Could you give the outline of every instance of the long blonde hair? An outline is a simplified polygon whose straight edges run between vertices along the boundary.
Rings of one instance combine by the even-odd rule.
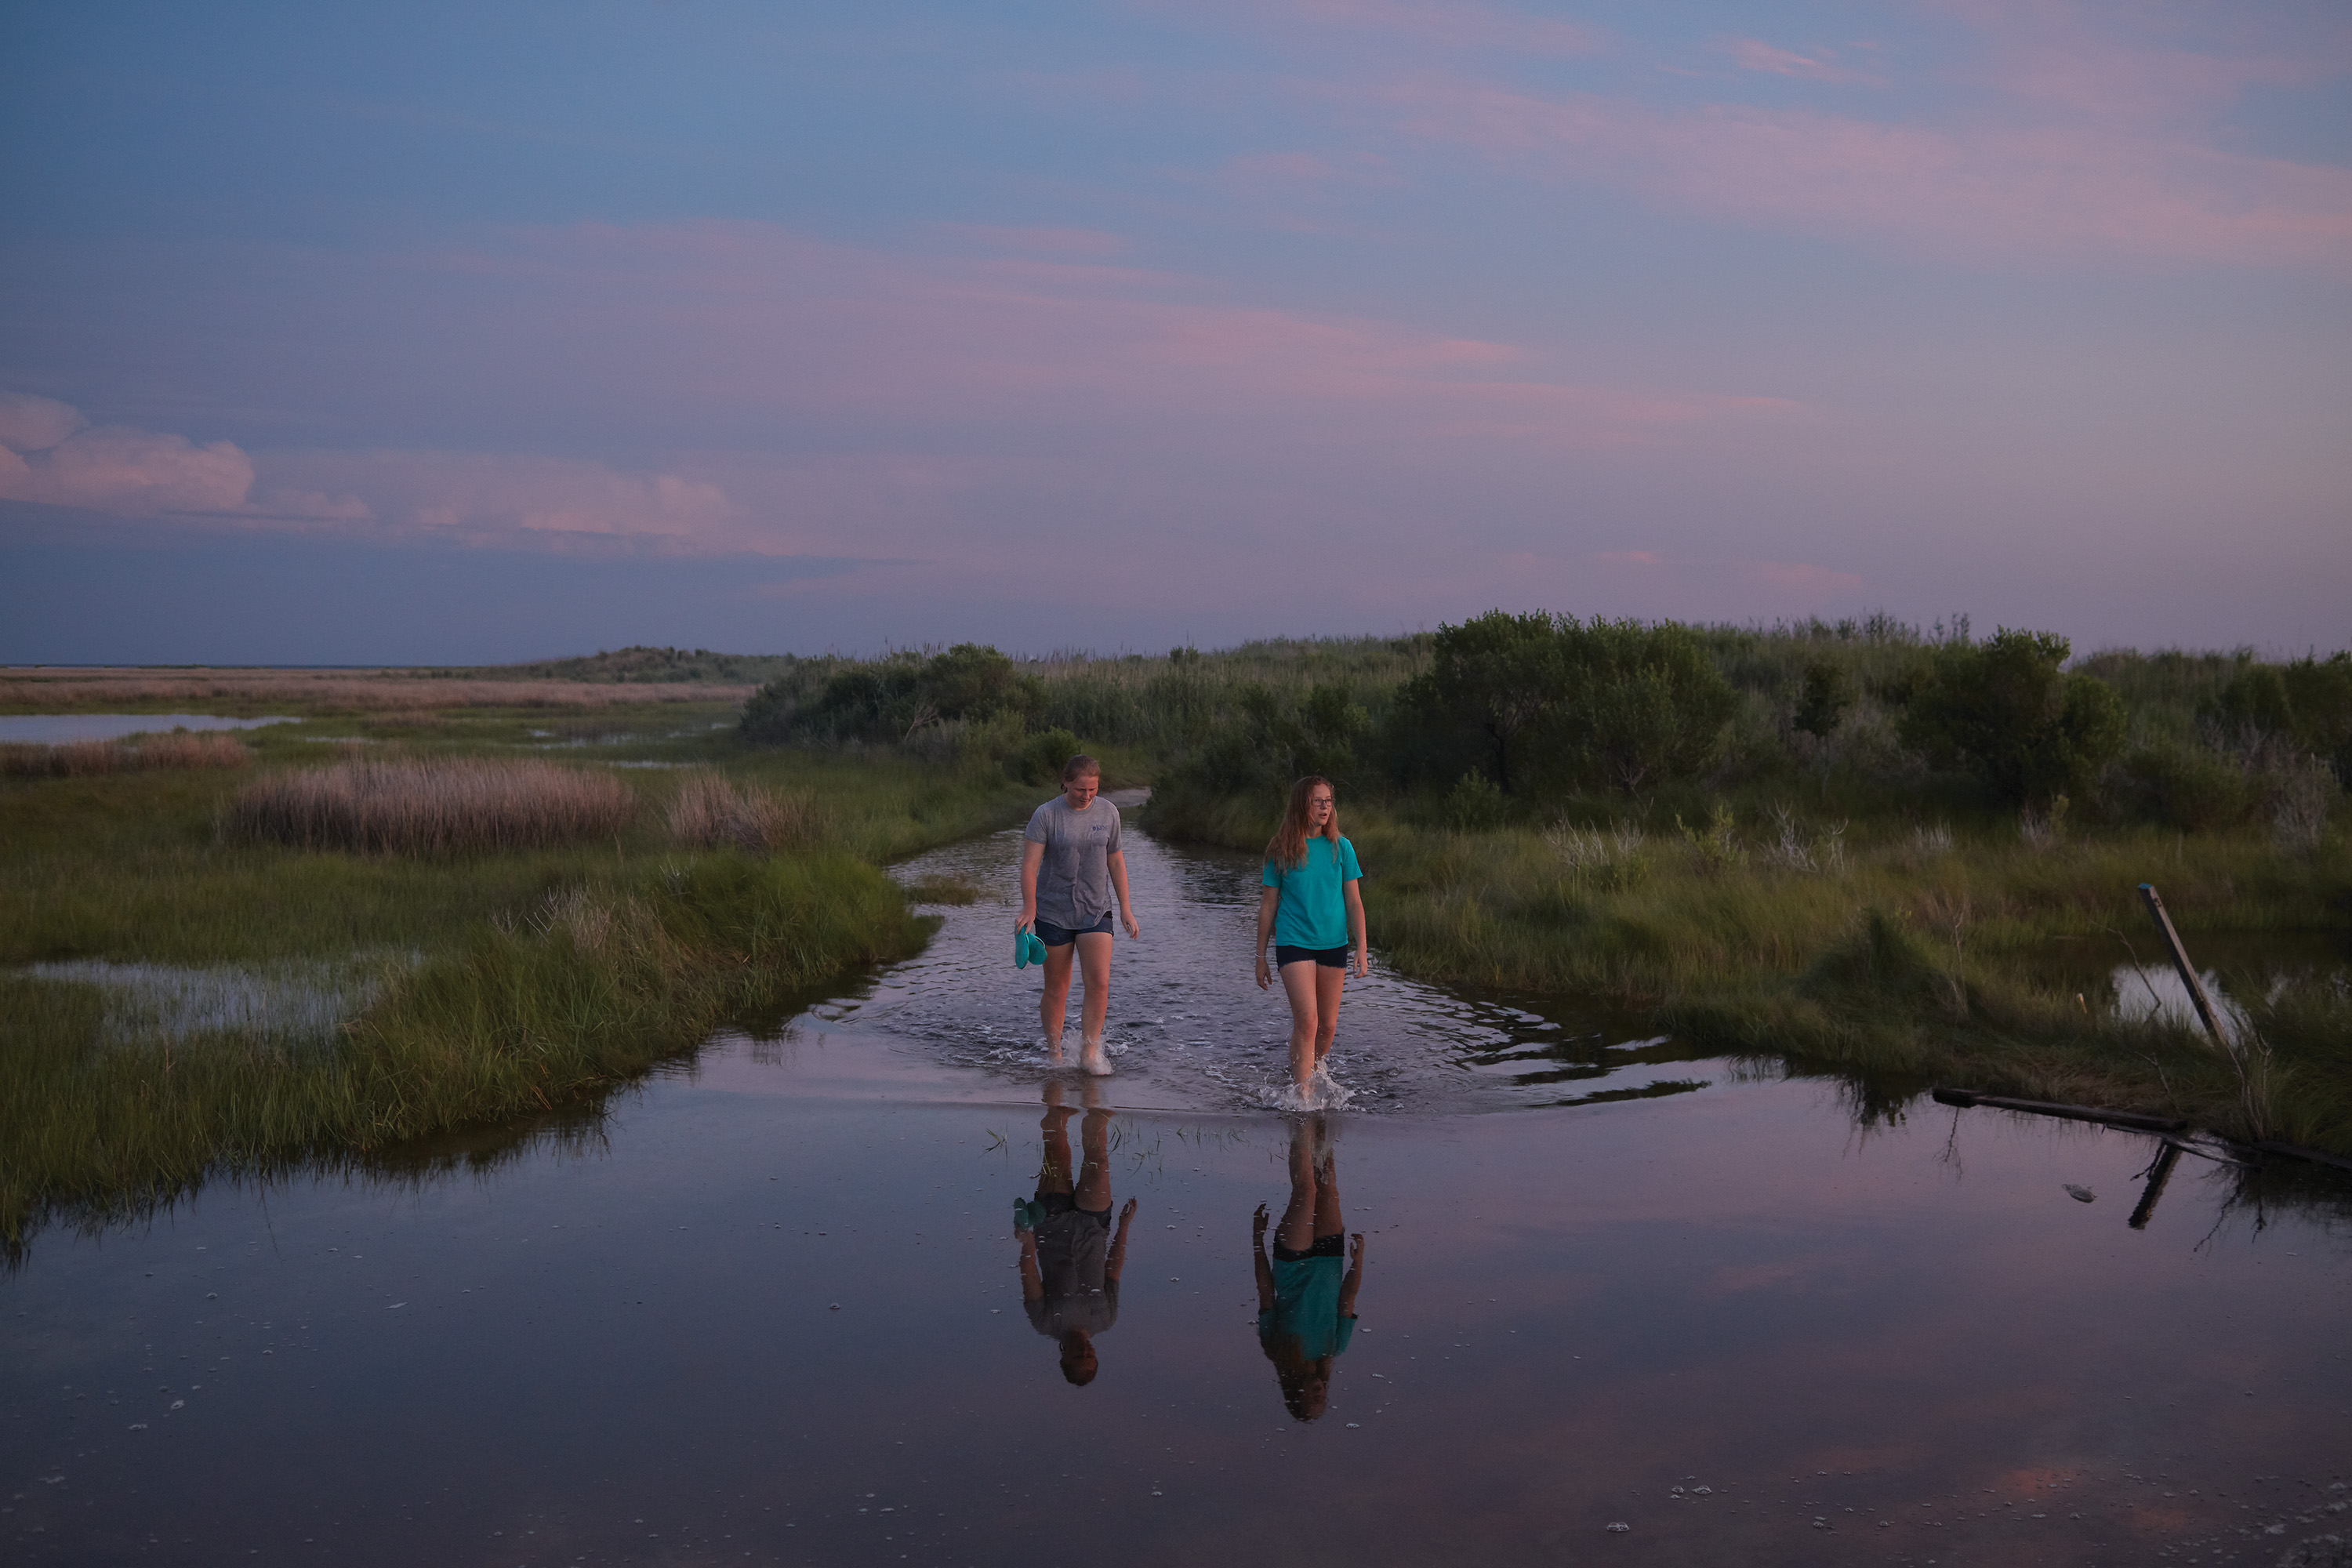
[[[1265,858],[1278,867],[1288,868],[1303,865],[1309,829],[1308,801],[1314,788],[1319,785],[1333,791],[1334,806],[1320,835],[1332,844],[1335,855],[1340,836],[1336,807],[1336,786],[1322,775],[1306,775],[1294,783],[1281,824],[1266,846]]]

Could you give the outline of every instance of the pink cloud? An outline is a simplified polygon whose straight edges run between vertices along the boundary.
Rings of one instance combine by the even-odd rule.
[[[1550,178],[1593,180],[1718,216],[1790,226],[1880,235],[1974,258],[2131,258],[2194,262],[2343,268],[2352,258],[2352,170],[2251,156],[2122,128],[1991,124],[1946,127],[1893,124],[1804,110],[1771,110],[1727,105],[1676,113],[1591,95],[1552,100],[1468,80],[1426,78],[1382,91],[1396,121],[1409,134],[1461,144]]]
[[[1969,74],[2019,101],[2113,124],[2205,123],[2253,85],[2301,85],[2342,77],[2352,65],[2352,23],[2332,18],[2315,36],[2305,17],[2293,28],[2298,37],[2263,47],[2265,17],[2252,10],[2215,11],[2150,5],[2122,12],[2061,0],[1941,0],[1937,8],[1971,25],[1986,45],[1987,58]]]
[[[10,392],[0,392],[0,447],[22,455],[53,447],[86,426],[87,421],[79,412],[64,403],[44,397]]]
[[[244,508],[251,490],[255,473],[247,454],[225,440],[200,447],[182,437],[119,426],[79,428],[78,413],[45,399],[16,399],[6,420],[11,444],[0,447],[0,498],[130,516]],[[27,450],[16,447],[16,439],[28,443]]]
[[[418,450],[310,451],[263,455],[265,468],[275,479],[349,488],[372,499],[352,504],[357,517],[381,517],[390,530],[434,534],[481,544],[527,545],[561,550],[624,546],[661,550],[755,550],[777,542],[746,528],[746,511],[717,483],[672,472],[630,473],[594,461],[526,454],[483,454]]]
[[[272,489],[256,500],[254,462],[240,447],[225,440],[199,447],[184,437],[121,426],[90,427],[79,410],[52,399],[0,391],[0,498],[131,517],[172,516],[236,520],[255,522],[362,521],[372,515],[365,504],[352,496]]]
[[[1830,82],[1885,85],[1885,79],[1873,73],[1855,70],[1834,63],[1833,51],[1819,50],[1813,56],[1801,55],[1753,39],[1737,38],[1723,40],[1718,46],[1743,69]]]
[[[1664,558],[1655,552],[1649,551],[1601,552],[1594,559],[1605,563],[1617,564],[1658,565],[1664,563]]]
[[[1100,230],[1074,227],[946,224],[940,226],[942,231],[985,247],[1013,251],[1051,255],[1099,257],[1118,254],[1128,248],[1126,237]]]
[[[565,343],[587,320],[628,359],[644,395],[695,405],[965,426],[1114,429],[1123,442],[1148,429],[1196,431],[1257,420],[1305,439],[1320,431],[1359,439],[1369,415],[1385,430],[1578,447],[1640,441],[1664,427],[1757,412],[1755,400],[1589,384],[1548,377],[1530,349],[1396,323],[1230,300],[1208,279],[1063,258],[988,255],[916,257],[826,242],[767,224],[706,224],[518,231],[503,246],[426,258],[419,264],[474,275],[502,271],[533,284],[499,325],[538,344]]]

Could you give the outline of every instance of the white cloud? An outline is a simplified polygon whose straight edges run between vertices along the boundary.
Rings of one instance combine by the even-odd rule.
[[[79,412],[64,403],[37,395],[0,391],[0,447],[19,454],[39,451],[56,446],[88,423]]]
[[[355,522],[370,520],[373,511],[354,495],[274,489],[255,499],[256,468],[250,456],[227,440],[199,446],[184,437],[118,426],[91,427],[79,410],[55,399],[0,391],[0,498],[131,517],[194,516],[271,523]]]
[[[672,473],[627,473],[593,460],[517,454],[380,450],[291,452],[264,455],[271,479],[310,488],[317,500],[329,490],[351,490],[368,498],[369,510],[393,530],[452,534],[482,543],[528,544],[554,548],[624,542],[696,551],[748,546],[744,510],[719,484]]]
[[[199,447],[182,437],[114,426],[75,430],[79,416],[66,405],[43,399],[12,398],[6,411],[8,443],[0,451],[0,498],[128,515],[244,510],[255,479],[252,462],[241,449],[226,441]]]

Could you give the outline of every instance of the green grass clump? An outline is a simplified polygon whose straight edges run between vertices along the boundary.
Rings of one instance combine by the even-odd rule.
[[[851,964],[904,956],[919,948],[925,928],[878,868],[834,851],[793,860],[713,854],[650,876],[567,880],[516,916],[475,926],[457,950],[391,972],[380,999],[320,1043],[277,1042],[252,1033],[122,1040],[107,1030],[108,1000],[101,986],[0,978],[12,1037],[0,1065],[0,1246],[16,1248],[47,1211],[137,1206],[164,1200],[215,1168],[246,1168],[333,1151],[361,1150],[581,1100],[698,1041],[725,1018],[819,984]]]

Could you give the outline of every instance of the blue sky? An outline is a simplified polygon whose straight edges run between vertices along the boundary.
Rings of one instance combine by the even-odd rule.
[[[648,641],[771,652],[982,639],[1032,652],[1430,626],[1494,606],[1738,621],[1871,611],[2056,628],[2083,645],[2346,647],[2352,630],[2352,19],[2333,5],[1510,5],[1332,0],[1007,5],[675,4],[455,6],[21,5],[0,31],[0,660],[331,661],[504,659]]]

